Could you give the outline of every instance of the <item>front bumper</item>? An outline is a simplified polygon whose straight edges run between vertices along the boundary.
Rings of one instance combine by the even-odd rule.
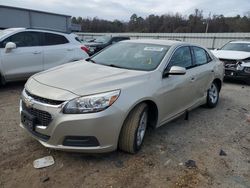
[[[246,73],[245,72],[241,70],[237,70],[232,68],[225,68],[225,73],[224,77],[226,78],[240,80],[247,81],[245,80],[250,80],[250,74]]]
[[[46,147],[61,150],[83,152],[92,153],[107,152],[112,151],[116,149],[119,137],[120,130],[122,126],[124,117],[122,116],[125,114],[114,105],[103,111],[95,113],[81,114],[64,114],[60,111],[62,111],[63,105],[52,105],[44,104],[40,102],[33,100],[32,103],[32,108],[38,110],[47,112],[51,115],[52,119],[48,126],[34,125],[32,132],[22,121],[19,125],[26,130],[33,138],[37,139],[40,143]],[[65,144],[65,139],[70,137],[77,138],[87,138],[91,137],[96,139],[98,144],[84,146],[73,144]],[[26,98],[30,98],[24,90],[20,104],[20,114],[25,110],[21,107],[27,103]]]

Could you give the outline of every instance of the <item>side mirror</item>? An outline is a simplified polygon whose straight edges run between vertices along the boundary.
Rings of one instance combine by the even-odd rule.
[[[168,77],[170,75],[182,75],[186,74],[186,68],[178,66],[173,66],[169,69],[171,70],[168,70],[166,69],[163,74],[163,77]]]
[[[16,44],[12,42],[8,42],[5,46],[5,51],[7,52],[11,51],[11,50],[16,48]]]

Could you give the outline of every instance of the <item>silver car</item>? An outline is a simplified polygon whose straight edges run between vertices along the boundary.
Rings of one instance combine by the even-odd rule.
[[[199,46],[177,41],[159,40],[131,40],[117,43],[86,60],[56,67],[33,76],[28,80],[22,93],[20,104],[21,120],[21,126],[32,136],[46,147],[63,150],[90,152],[107,152],[119,149],[131,153],[135,153],[141,148],[146,130],[149,126],[156,128],[193,109],[204,104],[211,108],[217,106],[224,73],[223,64],[206,49]]]

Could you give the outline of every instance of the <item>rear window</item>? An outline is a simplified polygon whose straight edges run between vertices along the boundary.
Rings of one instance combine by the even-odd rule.
[[[64,36],[56,34],[50,33],[44,33],[44,45],[57,45],[69,43],[69,42]]]

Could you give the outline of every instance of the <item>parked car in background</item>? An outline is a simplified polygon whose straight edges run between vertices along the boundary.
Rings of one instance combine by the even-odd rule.
[[[148,125],[156,128],[193,109],[203,104],[211,108],[217,106],[224,72],[223,64],[206,49],[200,46],[182,42],[163,40],[127,40],[115,44],[84,61],[60,66],[53,69],[36,74],[28,80],[22,93],[20,105],[21,119],[21,126],[43,145],[50,148],[73,151],[96,152],[105,152],[112,151],[118,148],[126,152],[135,153],[141,148]]]
[[[83,44],[89,48],[89,54],[90,56],[96,53],[110,45],[116,43],[120,41],[126,40],[130,40],[130,38],[126,36],[101,36],[97,38],[92,40],[89,40],[89,42]]]
[[[225,78],[228,79],[233,79],[242,80],[247,83],[250,84],[250,41],[231,41],[223,46],[222,48],[218,49],[212,51],[213,54],[222,61],[224,62],[225,70]]]
[[[56,66],[74,61],[80,60],[89,57],[87,53],[87,49],[80,41],[77,36],[78,35],[51,31],[34,29],[17,28],[13,28],[0,31],[0,80],[2,84],[7,82],[26,79],[33,74]]]

